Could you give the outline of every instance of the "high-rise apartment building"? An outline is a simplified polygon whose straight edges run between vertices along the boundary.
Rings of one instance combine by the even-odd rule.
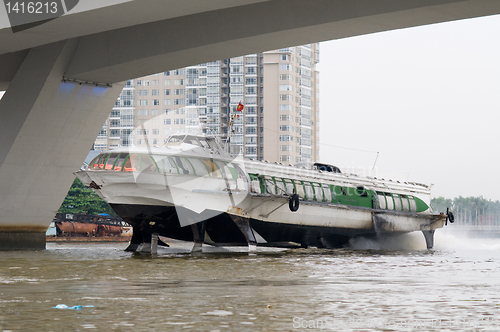
[[[230,135],[232,153],[242,153],[244,157],[275,162],[292,163],[300,161],[317,161],[319,154],[319,76],[316,66],[319,60],[318,44],[304,45],[216,61],[151,75],[128,81],[113,110],[96,141],[95,148],[100,149],[131,145],[142,146],[163,144],[169,135],[197,128],[203,123],[209,132],[221,136],[224,140]],[[228,133],[231,114],[236,115],[232,131]],[[237,106],[240,102],[245,105],[242,112],[237,112]]]

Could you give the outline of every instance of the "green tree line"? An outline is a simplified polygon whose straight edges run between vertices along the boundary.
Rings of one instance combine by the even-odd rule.
[[[481,196],[477,197],[464,197],[460,196],[453,199],[448,199],[443,197],[439,197],[431,199],[431,206],[434,212],[441,212],[445,213],[448,207],[454,213],[456,223],[474,225],[500,225],[500,201],[487,200]]]
[[[95,215],[102,213],[106,213],[114,216],[116,214],[107,203],[98,196],[92,189],[85,187],[81,181],[76,177],[62,204],[58,211],[60,213],[68,213],[72,214],[83,213]]]

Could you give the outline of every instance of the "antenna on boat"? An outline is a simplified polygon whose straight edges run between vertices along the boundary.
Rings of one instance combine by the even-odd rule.
[[[372,170],[374,170],[375,166],[379,156],[379,152],[377,152],[377,155],[375,161],[373,165]]]

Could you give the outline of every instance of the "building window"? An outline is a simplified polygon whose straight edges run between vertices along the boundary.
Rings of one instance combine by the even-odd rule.
[[[293,120],[293,116],[291,115],[280,115],[280,121],[288,121],[292,122]]]
[[[289,125],[280,125],[280,131],[293,131],[293,126]]]
[[[159,115],[159,110],[157,109],[153,109],[152,111],[152,115]]]
[[[288,84],[280,84],[279,86],[279,90],[282,91],[292,91],[292,85]]]
[[[159,89],[153,89],[152,92],[152,96],[158,96],[159,94]]]
[[[279,70],[282,71],[289,71],[293,70],[293,66],[290,64],[280,64],[279,66]]]
[[[293,141],[293,136],[289,135],[279,135],[279,141]]]
[[[170,125],[171,123],[171,119],[164,119],[164,125]]]
[[[157,106],[161,104],[160,103],[159,99],[153,99],[153,105]]]

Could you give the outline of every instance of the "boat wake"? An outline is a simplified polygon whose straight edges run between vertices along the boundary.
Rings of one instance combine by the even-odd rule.
[[[415,232],[413,233],[394,235],[380,235],[376,237],[372,237],[368,238],[364,237],[358,237],[351,239],[348,243],[347,248],[357,250],[388,250],[392,251],[403,250],[426,250],[426,244],[423,235],[419,232]]]

